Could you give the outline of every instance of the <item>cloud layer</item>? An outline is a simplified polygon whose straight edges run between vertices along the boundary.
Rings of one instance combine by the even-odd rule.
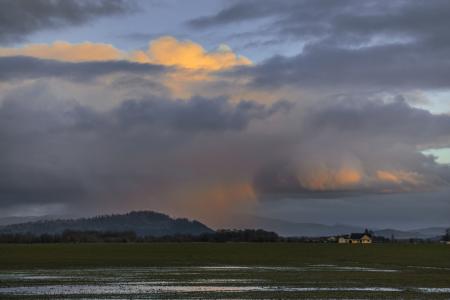
[[[431,158],[417,152],[419,148],[440,144],[445,146],[449,144],[450,120],[449,115],[434,115],[424,110],[413,108],[401,100],[390,103],[360,99],[360,103],[353,100],[336,100],[332,103],[317,107],[307,113],[302,124],[302,129],[299,133],[299,143],[295,148],[294,156],[281,158],[278,162],[273,162],[255,177],[255,184],[260,190],[273,196],[287,196],[296,197],[303,194],[304,197],[338,197],[364,193],[389,193],[431,190],[439,186],[446,186],[449,182],[449,168],[438,164]]]
[[[301,43],[304,47],[297,55],[288,57],[280,56],[269,59],[262,64],[242,73],[250,77],[252,83],[257,86],[271,89],[282,86],[290,85],[315,89],[338,89],[342,91],[376,89],[395,90],[420,89],[448,89],[450,86],[448,70],[450,40],[445,33],[450,24],[449,1],[415,2],[401,0],[391,1],[355,1],[351,0],[337,2],[305,0],[301,1],[255,1],[249,0],[232,2],[216,14],[191,20],[190,25],[199,30],[223,25],[238,26],[242,23],[259,21],[264,23],[245,37],[266,43],[271,39],[275,41]]]
[[[122,14],[131,11],[131,2],[119,0],[57,0],[53,1],[39,0],[27,1],[29,0],[0,0],[0,43],[9,43],[22,41],[29,35],[40,30],[60,28],[69,26],[80,25],[100,17]]]
[[[220,45],[217,50],[207,51],[199,44],[188,40],[182,41],[169,36],[164,36],[150,42],[147,50],[137,50],[125,51],[117,48],[110,44],[86,42],[76,44],[60,41],[49,44],[28,44],[21,47],[0,47],[0,63],[3,67],[0,76],[4,81],[11,81],[19,78],[58,77],[70,78],[78,81],[83,80],[88,81],[100,77],[122,73],[140,75],[142,82],[143,76],[155,75],[159,71],[159,77],[152,76],[151,82],[146,78],[147,83],[155,84],[156,81],[162,88],[170,90],[176,97],[189,98],[196,94],[195,90],[204,88],[203,83],[216,82],[215,72],[229,71],[240,66],[247,66],[253,64],[249,59],[233,52],[231,48],[224,44]],[[209,96],[220,96],[220,93],[210,93]],[[133,82],[140,81],[133,77]],[[125,81],[130,82],[130,78]]]
[[[62,205],[72,211],[103,210],[107,207],[111,210],[151,208],[213,220],[215,216],[254,204],[259,200],[271,200],[287,198],[336,198],[366,194],[383,194],[439,190],[450,183],[450,168],[436,163],[434,158],[419,153],[417,148],[436,143],[450,145],[450,116],[433,114],[413,107],[400,100],[390,103],[362,99],[360,104],[348,99],[325,102],[307,109],[288,102],[279,102],[269,106],[250,101],[234,103],[226,98],[205,98],[197,97],[186,100],[177,100],[152,97],[124,100],[118,106],[106,111],[100,112],[71,100],[58,99],[45,85],[39,84],[5,96],[0,110],[2,151],[0,163],[2,167],[0,190],[2,197],[1,207],[10,209],[19,205]]]
[[[427,149],[450,148],[450,115],[444,110],[434,114],[427,109],[427,92],[446,92],[450,87],[449,43],[446,34],[450,21],[448,1],[341,1],[311,0],[297,1],[229,1],[219,12],[190,20],[188,29],[208,34],[218,28],[239,31],[242,24],[254,23],[253,29],[233,38],[263,49],[269,42],[296,43],[296,54],[276,55],[259,62],[248,59],[224,44],[206,48],[199,42],[165,35],[139,47],[120,48],[110,43],[61,41],[0,48],[0,212],[40,208],[45,211],[55,208],[78,213],[124,211],[132,209],[151,209],[213,221],[240,210],[274,206],[287,201],[327,203],[338,203],[342,199],[364,203],[378,197],[411,195],[428,202],[424,195],[438,193],[440,201],[450,182],[450,167],[423,153]],[[20,41],[38,30],[84,24],[100,17],[126,13],[130,10],[128,1],[0,1],[0,6],[10,6],[9,13],[0,12],[0,43]],[[26,14],[23,24],[17,21]]]

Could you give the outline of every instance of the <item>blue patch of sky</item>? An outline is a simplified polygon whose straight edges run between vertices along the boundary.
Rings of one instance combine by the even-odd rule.
[[[436,157],[436,162],[440,163],[441,164],[450,164],[450,148],[444,148],[440,149],[429,149],[421,152],[427,155],[431,155]]]

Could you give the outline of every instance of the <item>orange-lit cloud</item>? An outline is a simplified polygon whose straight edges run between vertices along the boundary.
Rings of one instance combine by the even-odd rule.
[[[236,55],[227,45],[222,45],[215,51],[208,52],[200,45],[191,41],[181,41],[169,36],[165,36],[151,42],[147,51],[136,51],[132,53],[131,60],[142,63],[151,63],[169,66],[175,66],[193,70],[198,70],[215,71],[222,70],[242,65],[250,65],[251,61],[247,57]]]
[[[425,187],[426,183],[423,177],[419,174],[414,172],[385,170],[379,170],[375,172],[374,176],[370,176],[352,168],[347,167],[335,170],[324,168],[311,169],[297,176],[302,186],[313,191],[335,191],[345,189],[364,188],[364,186],[372,186],[376,182],[391,186],[393,190],[389,189],[387,191],[408,190]],[[385,186],[382,191],[386,191]]]
[[[238,66],[249,65],[252,63],[247,57],[236,55],[227,45],[221,45],[216,51],[207,51],[200,45],[191,41],[181,41],[169,36],[165,36],[151,42],[147,51],[135,51],[130,56],[130,60],[142,63],[150,63],[179,68],[177,71],[167,74],[164,79],[164,83],[171,91],[176,98],[188,98],[195,94],[200,90],[204,91],[204,84],[214,81],[213,72],[229,69]]]
[[[383,182],[391,183],[396,184],[408,184],[412,185],[417,186],[422,184],[421,176],[419,174],[412,172],[401,171],[397,171],[377,170],[376,175],[377,179]]]
[[[222,45],[216,50],[208,52],[199,44],[189,41],[181,41],[169,36],[165,36],[150,42],[148,50],[146,51],[139,50],[128,53],[120,50],[110,44],[86,42],[76,44],[72,44],[64,41],[57,41],[50,44],[28,44],[22,47],[14,48],[0,48],[0,56],[15,56],[20,55],[48,59],[52,59],[75,62],[84,61],[95,61],[118,60],[122,59],[140,63],[148,63],[179,67],[194,70],[216,71],[231,68],[237,66],[251,64],[251,61],[246,57],[235,54],[228,46]]]
[[[166,86],[176,98],[188,98],[200,91],[205,91],[205,85],[215,80],[213,73],[219,71],[229,69],[237,66],[250,65],[251,61],[247,58],[236,54],[226,45],[219,46],[217,50],[207,51],[199,44],[189,41],[181,41],[169,36],[165,36],[151,41],[147,50],[123,51],[110,44],[86,42],[73,44],[61,40],[50,44],[28,44],[22,47],[14,48],[0,48],[0,56],[28,56],[45,59],[50,59],[73,62],[124,60],[145,64],[157,64],[177,68],[160,78],[162,84]]]
[[[298,179],[303,186],[308,189],[317,191],[336,190],[350,187],[355,185],[359,183],[362,179],[362,174],[358,170],[350,168],[343,168],[336,170],[328,170],[323,168],[319,168],[315,170],[310,170],[308,173],[300,175]]]
[[[124,58],[124,54],[120,50],[109,44],[85,42],[77,44],[73,44],[62,41],[57,41],[51,44],[29,44],[19,48],[0,48],[0,56],[15,56],[20,55],[46,59],[52,59],[72,62],[93,61],[99,61],[118,60]]]

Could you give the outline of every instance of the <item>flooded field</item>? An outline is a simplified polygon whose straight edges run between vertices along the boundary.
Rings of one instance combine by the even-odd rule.
[[[341,297],[372,298],[392,298],[414,296],[422,298],[450,297],[450,287],[400,286],[386,282],[385,284],[369,283],[357,279],[363,278],[370,274],[379,274],[405,273],[406,277],[412,270],[404,269],[367,268],[365,267],[311,264],[300,267],[260,266],[214,266],[180,267],[104,268],[53,270],[49,269],[24,270],[16,271],[12,270],[0,272],[0,298],[15,298],[19,299],[41,297],[48,299],[77,299],[81,298],[100,299],[158,299],[165,298],[198,299],[210,298],[215,299],[294,298],[337,298]],[[449,277],[450,279],[450,270],[444,270]],[[340,274],[346,274],[343,278]]]
[[[70,244],[0,245],[0,299],[306,299],[450,299],[450,248],[442,245],[388,245],[354,246],[275,243],[271,244],[243,243],[150,243],[146,244]]]

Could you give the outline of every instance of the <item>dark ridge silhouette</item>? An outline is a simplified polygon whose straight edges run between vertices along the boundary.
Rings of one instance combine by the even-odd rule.
[[[67,230],[76,231],[117,232],[133,232],[138,236],[161,236],[182,234],[191,235],[198,235],[206,233],[213,233],[214,231],[203,224],[195,220],[189,220],[185,218],[180,218],[174,219],[164,214],[151,211],[135,211],[125,214],[102,215],[90,218],[70,219],[44,220],[40,221],[9,225],[0,227],[0,234],[23,234],[28,233],[33,235],[52,234],[60,234]]]

